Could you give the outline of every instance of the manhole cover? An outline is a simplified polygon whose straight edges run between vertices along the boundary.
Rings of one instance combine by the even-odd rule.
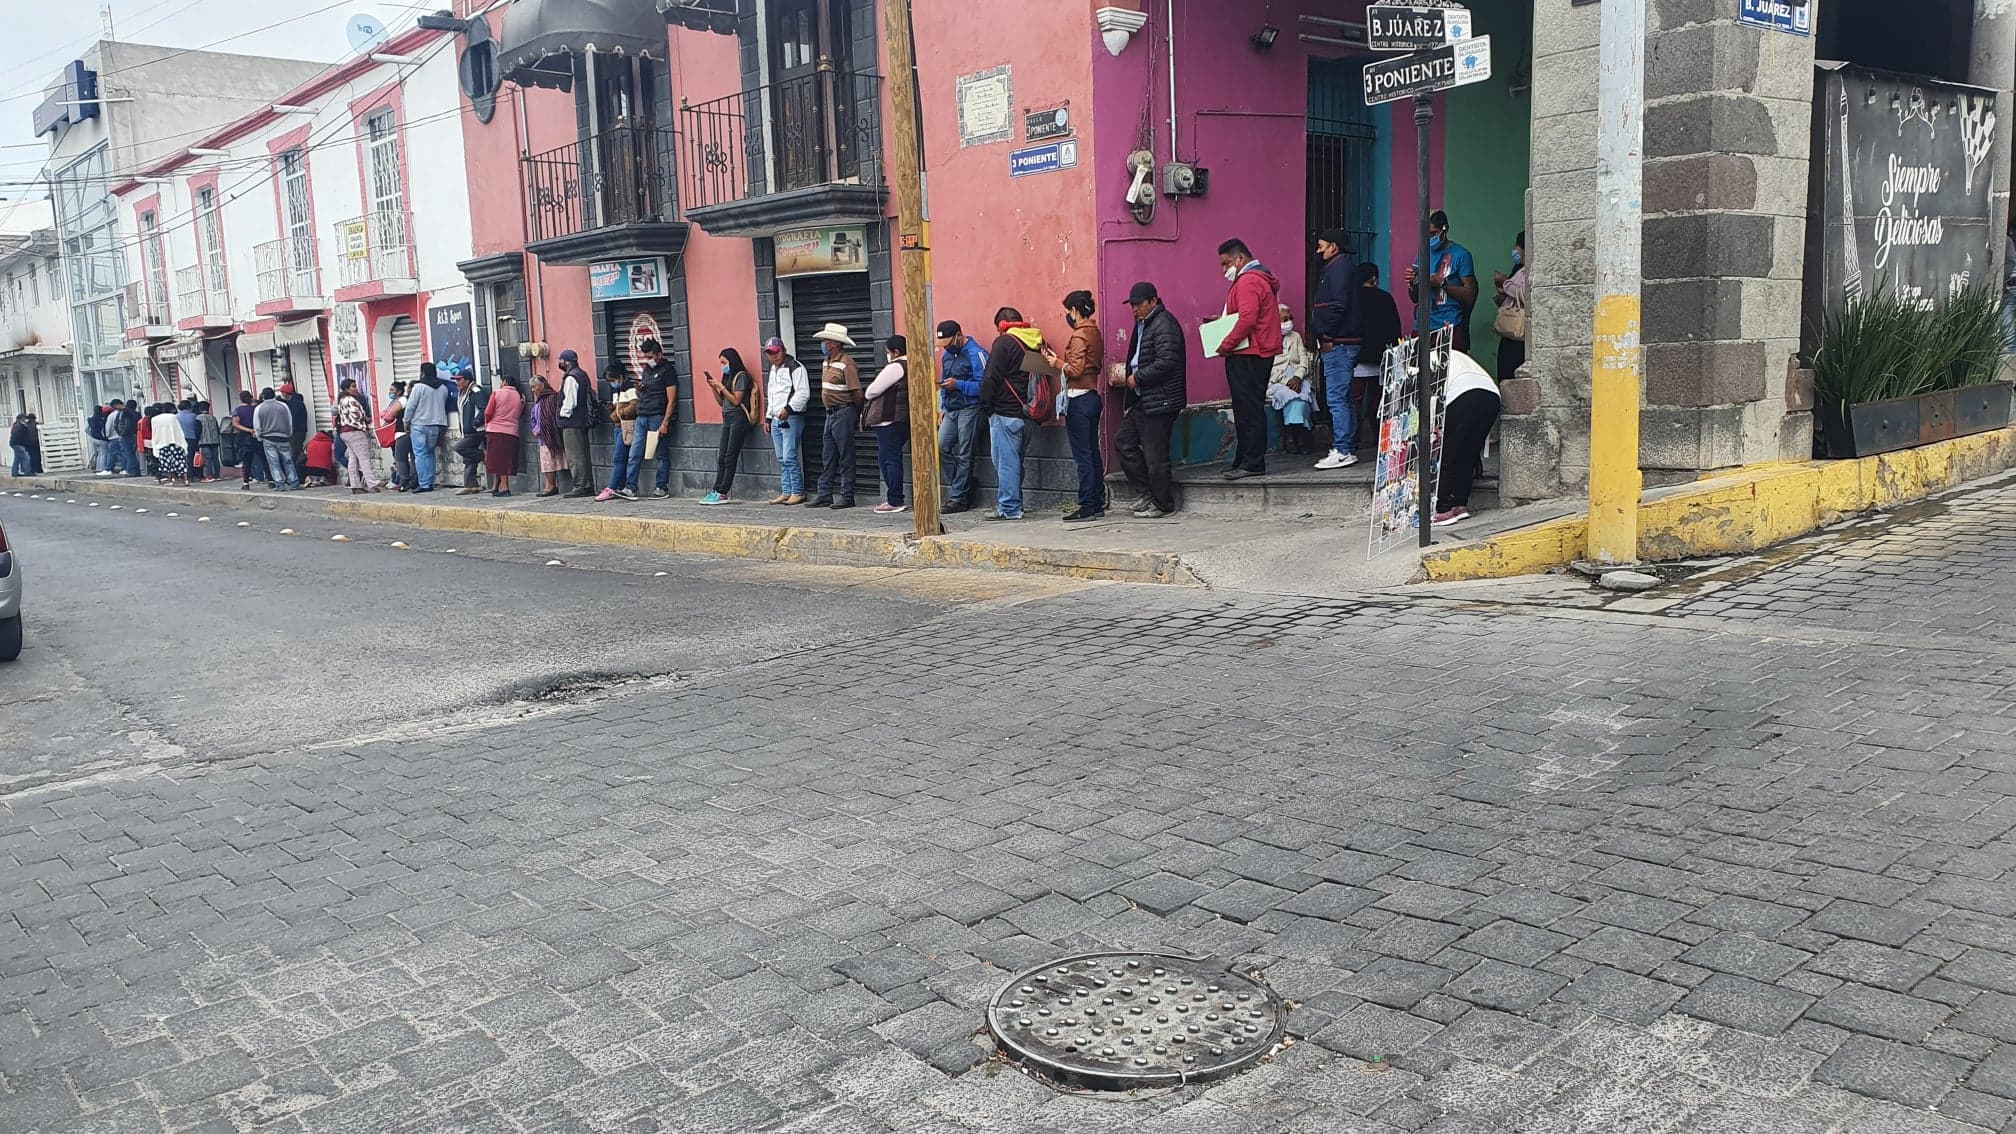
[[[1019,974],[995,997],[989,1008],[989,1027],[1000,1044],[1018,1060],[1051,1077],[1073,1085],[1115,1090],[1213,1080],[1232,1074],[1264,1056],[1280,1040],[1285,1024],[1284,1006],[1268,988],[1201,959],[1142,953],[1101,953],[1061,959]]]

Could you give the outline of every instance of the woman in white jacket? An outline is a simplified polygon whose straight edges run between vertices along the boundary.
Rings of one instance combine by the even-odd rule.
[[[764,344],[764,356],[768,368],[765,403],[768,409],[765,427],[773,442],[780,471],[780,493],[769,502],[774,505],[796,505],[805,503],[803,466],[800,454],[804,429],[803,414],[809,405],[811,390],[808,371],[786,351],[781,339],[773,337]]]
[[[1309,430],[1313,405],[1311,397],[1311,356],[1301,336],[1295,331],[1291,312],[1286,305],[1279,305],[1282,333],[1282,351],[1274,358],[1268,390],[1269,404],[1282,414],[1285,453],[1305,453],[1309,451]]]

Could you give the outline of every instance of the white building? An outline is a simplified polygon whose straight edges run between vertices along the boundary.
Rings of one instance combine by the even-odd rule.
[[[64,65],[33,114],[37,135],[49,137],[47,169],[56,209],[56,228],[66,269],[65,287],[74,331],[73,360],[83,403],[139,395],[140,385],[132,354],[122,356],[126,329],[147,316],[144,293],[129,291],[126,285],[140,278],[134,230],[117,218],[110,187],[166,152],[270,100],[326,68],[314,62],[174,49],[106,40],[93,45],[80,58]]]
[[[40,424],[43,465],[49,472],[82,468],[89,456],[82,429],[83,410],[72,374],[69,314],[52,205],[48,200],[0,201],[0,406],[10,422],[17,413],[34,412]]]
[[[144,164],[134,177],[113,186],[119,224],[139,235],[136,280],[146,314],[126,334],[149,344],[148,395],[163,400],[195,395],[221,407],[235,403],[239,392],[293,381],[326,428],[340,378],[356,376],[377,401],[392,377],[413,379],[422,361],[474,354],[453,340],[469,336],[471,296],[456,263],[469,255],[471,234],[453,34],[421,29],[397,37],[370,55],[343,62]]]

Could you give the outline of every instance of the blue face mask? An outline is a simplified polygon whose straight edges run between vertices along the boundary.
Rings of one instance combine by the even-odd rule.
[[[729,376],[731,372],[731,368],[729,364],[723,363],[720,368],[720,371],[723,377]]]
[[[1512,253],[1511,262],[1515,270],[1523,266],[1523,252],[1515,247]]]
[[[1429,247],[1431,252],[1439,252],[1446,242],[1446,238],[1441,235],[1431,236]]]

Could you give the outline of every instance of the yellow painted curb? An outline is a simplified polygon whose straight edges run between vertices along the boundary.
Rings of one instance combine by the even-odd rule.
[[[326,516],[557,543],[627,547],[661,552],[825,565],[986,569],[1122,582],[1193,585],[1199,582],[1175,553],[1086,550],[1006,545],[946,536],[917,539],[904,533],[708,522],[622,515],[558,514],[412,503],[391,500],[218,493],[202,497],[209,508]],[[122,479],[82,481],[0,477],[0,482],[20,488],[191,502],[188,491]]]
[[[1763,464],[1711,475],[1692,484],[1655,493],[1639,506],[1639,557],[1652,561],[1751,552],[1802,535],[1845,516],[1915,500],[2016,467],[2016,426],[1867,458]],[[1587,554],[1587,517],[1578,515],[1486,537],[1474,543],[1431,552],[1422,558],[1428,579],[1436,581],[1478,580],[1538,573],[1562,567]]]

